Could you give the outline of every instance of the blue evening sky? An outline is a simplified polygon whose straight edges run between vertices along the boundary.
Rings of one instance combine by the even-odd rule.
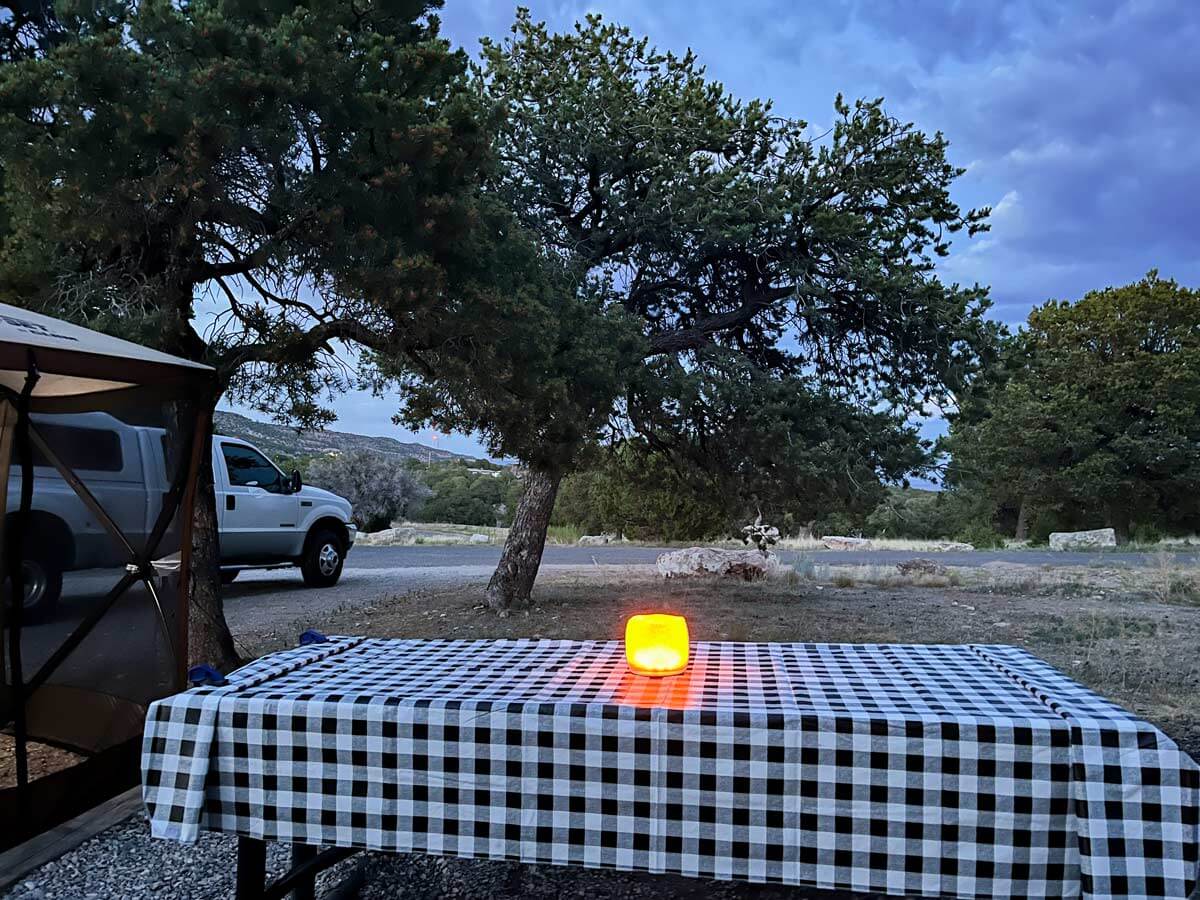
[[[1200,191],[1200,5],[1166,0],[1091,0],[1020,2],[885,0],[795,2],[791,0],[597,0],[590,2],[524,0],[535,16],[561,31],[590,11],[628,25],[664,50],[694,50],[711,75],[738,96],[773,99],[776,113],[805,120],[821,130],[831,120],[833,97],[884,97],[891,114],[948,135],[952,161],[969,171],[958,181],[954,197],[963,207],[992,206],[991,232],[974,239],[960,238],[940,270],[946,280],[990,285],[994,317],[1016,326],[1033,306],[1049,299],[1074,299],[1091,289],[1136,280],[1150,268],[1190,285],[1200,284],[1196,215]],[[512,23],[515,4],[499,0],[447,0],[441,15],[444,35],[474,55],[481,35],[502,38]],[[334,401],[340,430],[430,441],[428,432],[414,435],[390,424],[395,402],[356,393]],[[442,436],[438,446],[479,455],[484,452],[470,436]],[[941,431],[936,418],[925,426],[929,435]]]

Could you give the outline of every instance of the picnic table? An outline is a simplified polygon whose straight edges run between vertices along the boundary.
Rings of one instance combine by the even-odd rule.
[[[205,830],[239,835],[238,897],[280,896],[321,868],[360,849],[595,867],[908,895],[976,897],[1187,897],[1196,885],[1200,770],[1166,735],[1019,648],[1002,646],[696,642],[686,672],[666,679],[630,674],[620,641],[396,640],[333,637],[253,661],[219,685],[199,687],[157,702],[149,710],[143,748],[144,796],[154,836],[192,842]],[[293,843],[297,867],[286,882],[265,885],[264,840]]]

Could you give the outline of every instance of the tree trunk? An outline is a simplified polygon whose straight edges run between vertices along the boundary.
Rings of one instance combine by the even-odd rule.
[[[1027,540],[1029,536],[1029,520],[1031,511],[1028,499],[1023,497],[1020,502],[1015,533],[1015,539],[1019,541]]]
[[[1117,544],[1125,544],[1129,541],[1131,516],[1127,507],[1113,503],[1106,505],[1105,510],[1106,526],[1114,529]]]
[[[205,444],[199,467],[192,521],[192,542],[189,574],[190,590],[188,641],[188,666],[204,663],[214,666],[224,673],[230,672],[241,663],[224,615],[219,565],[219,540],[210,447]]]
[[[512,605],[528,603],[540,564],[554,503],[562,474],[530,467],[526,471],[524,490],[518,503],[501,558],[486,590],[486,601],[489,607],[505,615]]]

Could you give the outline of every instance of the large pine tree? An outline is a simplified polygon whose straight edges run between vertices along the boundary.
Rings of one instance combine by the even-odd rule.
[[[868,435],[852,461],[814,453],[803,475],[844,484],[867,464],[879,475],[896,474],[873,460],[905,456],[875,451],[901,431],[904,416],[967,381],[995,331],[984,319],[986,290],[944,284],[935,273],[935,260],[949,252],[951,234],[985,229],[986,210],[961,211],[949,195],[960,170],[947,161],[947,141],[886,115],[881,101],[837,103],[828,129],[777,115],[767,102],[738,100],[709,78],[692,54],[672,55],[593,15],[566,34],[554,34],[520,11],[508,40],[484,43],[476,87],[486,106],[501,109],[496,147],[499,169],[490,186],[532,236],[552,283],[553,325],[520,331],[498,352],[516,355],[472,367],[460,353],[437,354],[434,373],[410,384],[409,419],[484,431],[496,448],[525,462],[526,489],[488,593],[490,604],[501,609],[529,597],[558,485],[588,444],[610,427],[620,434],[636,433],[655,447],[733,443],[755,449],[748,422],[762,423],[781,393],[835,416],[834,431]],[[818,430],[787,432],[785,408],[776,409],[793,446],[779,455],[797,463]],[[534,391],[524,391],[522,366],[540,372]]]
[[[0,27],[0,299],[66,316],[216,367],[220,392],[304,423],[321,420],[320,392],[344,385],[348,372],[337,356],[343,341],[419,360],[420,348],[441,339],[442,316],[455,278],[475,274],[475,242],[490,214],[478,208],[476,186],[490,146],[464,85],[465,57],[438,37],[437,0],[370,0],[321,2],[238,0],[17,3]],[[231,664],[236,656],[220,607],[211,473],[206,473],[196,512],[191,659]]]

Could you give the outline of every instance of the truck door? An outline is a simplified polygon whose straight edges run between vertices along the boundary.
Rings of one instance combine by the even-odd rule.
[[[218,499],[220,520],[220,541],[222,561],[276,561],[287,557],[294,545],[299,507],[298,496],[290,492],[287,481],[279,470],[260,452],[251,446],[219,439],[220,453],[214,460],[214,467],[221,466],[227,483]]]

